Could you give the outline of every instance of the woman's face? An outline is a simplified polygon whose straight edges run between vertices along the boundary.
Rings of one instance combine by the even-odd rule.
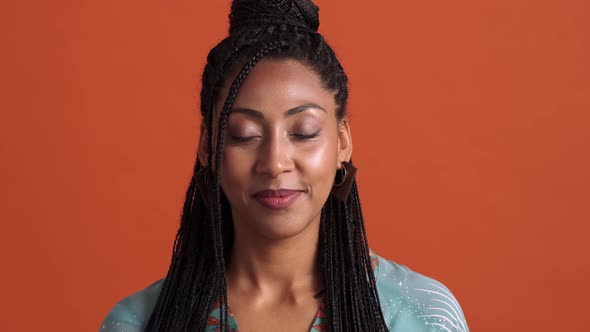
[[[231,206],[235,232],[251,238],[260,237],[270,240],[277,240],[294,236],[319,225],[321,210],[329,195],[337,169],[341,168],[341,162],[350,160],[352,145],[348,123],[345,119],[339,122],[336,117],[335,93],[324,89],[319,75],[308,66],[294,60],[263,59],[254,68],[241,86],[230,113],[225,131],[221,172],[221,186]],[[227,86],[221,93],[221,106],[227,95]],[[221,107],[217,107],[216,112],[220,112]]]

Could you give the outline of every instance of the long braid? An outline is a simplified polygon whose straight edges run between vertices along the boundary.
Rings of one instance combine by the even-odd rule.
[[[257,63],[268,53],[281,46],[286,46],[285,42],[271,42],[260,49],[248,62],[242,69],[233,82],[219,118],[219,122],[217,134],[217,141],[215,155],[215,168],[214,195],[216,206],[214,219],[215,221],[215,234],[218,246],[216,248],[216,260],[220,263],[218,267],[221,281],[221,297],[220,301],[222,309],[221,314],[222,327],[227,325],[228,310],[227,301],[227,289],[225,277],[225,254],[223,246],[222,211],[221,198],[220,171],[223,149],[225,127],[226,127],[228,115],[238,93],[239,89],[246,78]]]
[[[325,271],[325,278],[331,281],[327,290],[331,306],[340,308],[341,312],[331,316],[332,331],[387,331],[378,298],[374,273],[366,273],[372,269],[357,185],[355,181],[347,202],[343,203],[330,196],[322,214],[328,217],[322,221],[328,231],[327,238],[324,242],[327,249],[324,254],[332,257],[323,258],[329,271]],[[346,302],[355,299],[352,305],[338,305],[339,301]],[[336,248],[330,246],[334,242],[339,242],[340,246]],[[328,219],[329,215],[336,215],[335,219]],[[336,262],[338,264],[330,266],[329,262]],[[340,273],[334,273],[331,269],[336,270]],[[342,275],[340,279],[334,276]],[[346,328],[340,326],[345,323]]]
[[[170,330],[184,330],[188,328],[187,324],[199,324],[204,327],[211,307],[215,300],[216,283],[222,278],[205,274],[213,266],[219,266],[221,262],[215,257],[215,264],[211,264],[210,252],[217,247],[206,239],[206,234],[213,234],[217,231],[212,229],[209,220],[215,220],[211,214],[212,210],[204,207],[203,197],[197,194],[197,184],[194,175],[189,185],[182,214],[181,225],[175,239],[171,264],[163,286],[160,297],[154,309],[154,313],[160,312],[163,314],[152,314],[146,330],[160,331],[165,327]],[[201,90],[202,108],[210,108],[220,84],[220,72],[227,70],[228,63],[243,46],[231,38],[227,38],[211,51],[208,57],[208,62],[203,74],[203,85],[214,88]],[[208,128],[212,128],[213,118],[210,113],[203,116]],[[195,174],[203,167],[197,158],[193,174]],[[208,147],[211,152],[212,133],[209,129],[208,136]],[[180,308],[186,308],[187,315],[175,312]],[[195,317],[195,319],[180,319],[184,316],[189,317]],[[186,294],[183,290],[189,290],[190,296]],[[199,291],[199,287],[207,292]],[[186,301],[191,298],[190,304]]]
[[[360,233],[359,241],[355,244],[361,253],[365,269],[370,271],[372,268],[372,264],[369,251],[368,239],[364,225],[364,220],[362,212],[357,183],[356,180],[353,184],[351,195],[356,213],[355,218],[361,227],[359,227]],[[372,273],[368,273],[369,283],[369,287],[367,296],[363,297],[368,300],[368,304],[372,311],[376,313],[380,321],[384,321],[384,318],[379,301],[375,275]]]

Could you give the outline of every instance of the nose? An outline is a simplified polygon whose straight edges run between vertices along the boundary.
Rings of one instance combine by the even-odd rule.
[[[256,166],[256,173],[265,174],[273,178],[277,177],[282,173],[292,171],[294,167],[294,162],[292,159],[292,151],[288,138],[284,137],[282,133],[275,133],[272,135],[268,135],[259,148]]]

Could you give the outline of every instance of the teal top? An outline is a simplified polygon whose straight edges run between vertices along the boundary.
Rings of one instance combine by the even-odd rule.
[[[449,289],[439,282],[415,272],[404,266],[383,258],[371,251],[371,256],[381,308],[389,331],[412,332],[468,332],[469,330],[461,307]],[[156,304],[164,279],[160,279],[142,290],[130,295],[119,302],[112,308],[103,321],[99,331],[105,332],[139,332],[143,331]],[[326,320],[326,315],[322,306],[315,316],[310,332],[319,332],[328,331]],[[219,331],[220,306],[216,304],[210,314],[205,332]],[[228,322],[233,331],[238,331],[238,324],[230,311]]]

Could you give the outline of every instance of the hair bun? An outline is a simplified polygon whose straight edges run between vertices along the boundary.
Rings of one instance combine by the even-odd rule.
[[[231,12],[229,16],[230,22],[230,35],[239,30],[274,25],[278,26],[284,24],[291,25],[317,32],[319,25],[319,8],[310,0],[234,0],[232,3]]]

